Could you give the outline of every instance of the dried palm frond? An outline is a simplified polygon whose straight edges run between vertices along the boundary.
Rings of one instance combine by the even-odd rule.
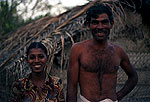
[[[5,42],[0,43],[0,69],[1,77],[5,77],[7,78],[2,78],[7,80],[7,85],[6,87],[13,83],[11,82],[30,73],[30,68],[29,68],[27,63],[26,62],[26,58],[25,51],[26,53],[26,48],[31,42],[36,41],[40,41],[47,47],[49,56],[47,66],[46,72],[48,73],[52,72],[52,74],[56,75],[56,71],[58,71],[58,75],[61,77],[62,73],[64,72],[66,73],[66,68],[68,64],[69,56],[69,52],[72,45],[73,44],[79,41],[81,41],[87,39],[91,37],[91,35],[88,28],[84,26],[85,17],[85,13],[87,9],[96,3],[102,2],[107,5],[111,8],[114,14],[115,18],[114,20],[115,22],[114,26],[111,32],[111,40],[119,40],[118,38],[121,38],[122,35],[126,33],[131,35],[131,33],[138,34],[142,31],[142,34],[145,33],[144,38],[147,43],[146,37],[150,36],[149,35],[149,31],[145,30],[143,32],[141,25],[140,28],[139,24],[133,22],[137,22],[137,19],[133,19],[131,24],[130,22],[130,25],[127,20],[129,14],[122,6],[119,1],[115,0],[95,0],[85,5],[76,7],[58,16],[53,18],[51,17],[44,17],[25,26],[18,29],[16,32],[12,33],[9,38],[5,40]],[[132,31],[131,28],[136,28],[139,27],[139,29],[137,33],[135,30],[133,32]],[[128,49],[131,42],[132,41],[126,41]],[[126,40],[120,39],[121,41],[118,43],[121,44]],[[66,75],[65,73],[63,76],[64,82],[66,79]],[[147,55],[142,55],[145,56],[149,56],[149,54],[145,54]],[[146,61],[150,57],[144,57],[147,58]],[[148,67],[148,64],[144,65]],[[3,73],[7,71],[7,74]],[[141,17],[137,16],[135,16],[139,18]],[[131,32],[129,33],[130,29],[131,31]],[[145,63],[147,62],[143,62],[141,63]]]
[[[19,47],[21,48],[16,49],[15,53],[14,54],[10,55],[10,57],[1,63],[0,66],[2,67],[14,57],[18,54],[15,54],[17,53],[21,50],[33,40],[39,35],[51,24],[57,20],[58,20],[59,16],[54,18],[53,18],[48,21],[46,25],[43,26],[41,30],[36,33],[35,32],[33,36],[32,34],[32,37],[27,40],[26,43],[21,46]],[[83,10],[80,10],[82,11],[74,15],[62,24],[56,28],[54,32],[55,32],[62,27],[72,20],[80,15],[84,12],[86,11],[84,10],[86,10],[93,4],[99,0],[94,0],[96,1],[91,2],[89,5],[85,6]],[[1,53],[1,55],[10,49],[12,49],[12,46],[11,43],[9,47],[8,45],[9,49],[4,49]],[[18,46],[17,42],[15,45]],[[31,24],[27,25],[30,26],[30,25]],[[39,40],[41,39],[36,39]]]
[[[76,8],[71,11],[64,13],[58,16],[53,18],[49,17],[45,17],[38,20],[32,23],[27,25],[23,28],[21,30],[17,30],[15,33],[14,37],[10,37],[10,39],[6,40],[6,43],[1,44],[3,45],[7,45],[5,44],[9,45],[1,51],[0,54],[1,55],[7,55],[1,60],[0,61],[1,62],[3,62],[0,65],[2,68],[7,63],[13,58],[17,56],[20,51],[21,51],[25,53],[25,49],[27,45],[33,41],[41,41],[49,43],[49,44],[46,45],[49,46],[50,53],[52,53],[52,51],[54,56],[54,50],[56,54],[61,48],[62,53],[61,62],[61,68],[63,64],[64,49],[64,47],[65,39],[69,39],[67,38],[69,37],[73,45],[74,41],[75,42],[73,38],[77,34],[79,34],[80,38],[79,41],[86,39],[88,32],[87,34],[88,29],[83,27],[84,20],[85,16],[85,11],[90,7],[96,3],[101,2],[101,0],[96,0],[84,6],[81,6]],[[110,36],[116,36],[115,33],[117,31],[121,28],[125,29],[124,22],[126,18],[126,15],[124,10],[120,3],[116,0],[117,1],[109,0],[102,0],[103,3],[111,7],[115,17],[116,24],[121,26],[115,26],[115,29],[112,30],[112,35]],[[51,38],[49,37],[56,38],[57,40],[57,48],[54,49],[52,42],[53,44],[53,42]],[[56,35],[59,33],[57,32],[61,32],[58,34],[62,34],[60,36]],[[10,53],[7,53],[7,51],[10,51]],[[19,36],[20,38],[16,37]],[[39,28],[41,29],[36,29]],[[23,39],[23,43],[22,41]],[[61,42],[62,40],[62,44]]]

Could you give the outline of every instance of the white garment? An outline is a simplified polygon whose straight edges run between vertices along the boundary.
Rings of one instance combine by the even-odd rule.
[[[84,97],[84,96],[80,95],[80,101],[78,102],[91,102]],[[101,101],[98,102],[119,102],[117,101],[113,101],[110,99],[107,98]]]

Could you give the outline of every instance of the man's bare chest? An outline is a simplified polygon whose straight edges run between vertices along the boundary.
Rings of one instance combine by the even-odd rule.
[[[91,49],[93,50],[88,50],[83,53],[80,59],[80,63],[82,68],[87,71],[90,72],[96,72],[111,73],[115,73],[118,69],[119,64],[120,66],[120,59],[116,52],[114,51],[116,50],[109,50],[111,49],[103,50],[95,50]]]

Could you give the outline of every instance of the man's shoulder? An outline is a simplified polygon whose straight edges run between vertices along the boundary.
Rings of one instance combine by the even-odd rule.
[[[113,45],[112,43],[108,45],[113,46],[111,47],[115,48],[115,50],[120,51],[124,50],[123,49],[120,45],[114,44]]]
[[[91,40],[83,40],[85,41],[78,42],[74,44],[73,44],[72,48],[81,48],[85,47],[89,44]]]
[[[114,47],[116,52],[117,52],[120,57],[124,56],[125,55],[126,56],[127,55],[124,49],[118,45],[117,44],[113,44],[113,48]]]

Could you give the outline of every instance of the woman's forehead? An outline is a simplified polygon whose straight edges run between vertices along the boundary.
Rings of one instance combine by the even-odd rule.
[[[30,48],[29,54],[34,53],[40,53],[45,54],[43,49],[39,48],[32,48],[31,50]]]

